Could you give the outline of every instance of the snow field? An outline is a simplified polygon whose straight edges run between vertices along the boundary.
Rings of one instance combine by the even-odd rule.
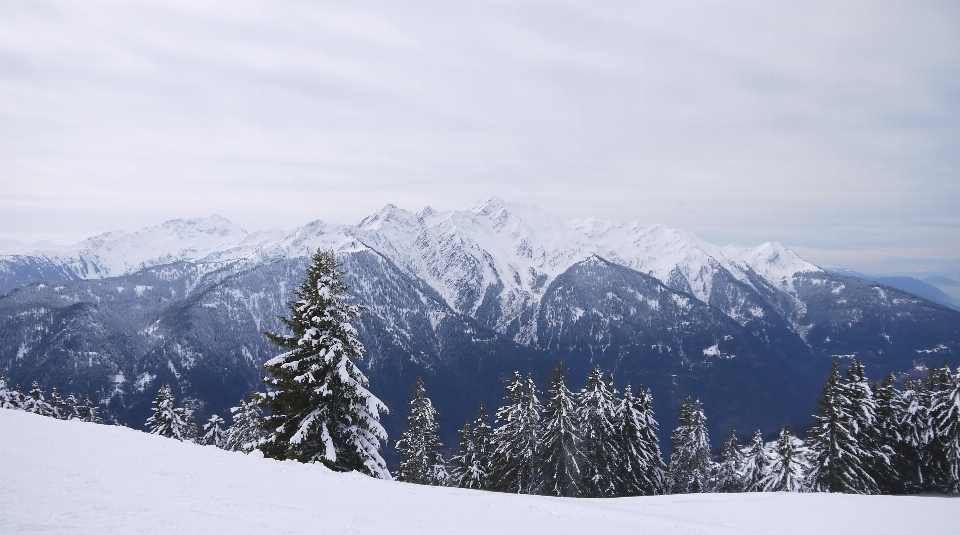
[[[872,496],[772,493],[683,495],[610,499],[575,499],[517,495],[421,486],[373,479],[362,475],[334,473],[321,466],[271,460],[168,439],[126,428],[52,419],[14,410],[0,410],[0,533],[127,533],[253,533],[468,534],[734,534],[757,533],[794,534],[955,534],[960,532],[960,499],[937,496]]]

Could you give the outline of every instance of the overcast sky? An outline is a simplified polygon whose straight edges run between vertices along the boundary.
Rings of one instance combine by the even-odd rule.
[[[22,2],[0,1],[0,239],[70,242],[107,230],[132,230],[173,218],[218,213],[250,230],[299,225],[315,219],[352,224],[388,202],[406,208],[463,209],[488,196],[533,203],[564,218],[583,216],[668,224],[719,244],[781,241],[816,263],[874,272],[960,273],[960,1],[893,1],[454,1],[241,2],[105,1]]]

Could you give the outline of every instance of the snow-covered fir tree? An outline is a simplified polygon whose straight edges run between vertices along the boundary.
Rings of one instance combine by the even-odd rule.
[[[762,482],[767,475],[770,463],[767,446],[763,439],[761,431],[757,429],[752,437],[750,442],[742,451],[741,473],[740,478],[743,486],[740,492],[758,492],[763,490],[762,486]]]
[[[491,442],[489,488],[503,492],[537,494],[540,490],[539,454],[538,449],[540,428],[541,406],[537,394],[537,389],[530,374],[524,379],[516,371],[506,387],[505,406],[498,409],[496,416],[499,426],[494,430]]]
[[[933,477],[932,486],[940,491],[951,494],[960,494],[960,367],[956,375],[952,374],[949,367],[945,364],[937,372],[936,384],[930,395],[930,417],[935,437],[931,444],[932,448],[931,455]]]
[[[476,483],[475,476],[472,471],[474,467],[474,460],[476,456],[476,446],[473,439],[473,435],[470,422],[465,422],[459,432],[459,450],[451,456],[449,461],[450,469],[450,480],[452,485],[462,488],[480,488]]]
[[[578,397],[578,409],[582,430],[584,462],[581,470],[585,479],[588,496],[601,497],[615,496],[623,485],[618,479],[622,465],[623,454],[620,445],[620,435],[617,428],[618,421],[616,391],[613,386],[612,375],[606,381],[599,366],[595,366],[588,375],[586,385]]]
[[[919,492],[927,487],[926,481],[929,474],[929,463],[930,445],[934,437],[933,425],[929,413],[927,393],[921,381],[908,377],[903,382],[904,389],[900,394],[903,406],[900,417],[901,446],[895,459],[895,468],[899,484],[906,493]]]
[[[580,436],[580,423],[573,393],[568,389],[563,373],[563,364],[561,360],[554,369],[544,395],[543,418],[539,445],[538,449],[542,457],[541,472],[543,479],[542,494],[556,496],[577,497],[586,495],[589,490],[584,481],[581,467],[584,461],[583,442]]]
[[[724,441],[721,453],[721,460],[714,468],[712,485],[714,492],[727,493],[736,493],[744,491],[744,457],[739,440],[735,429],[731,429],[731,434]]]
[[[761,482],[760,486],[764,492],[803,492],[807,491],[806,477],[809,467],[805,457],[805,449],[802,440],[798,439],[785,425],[781,430],[779,437],[772,450],[770,457],[771,461],[766,475]]]
[[[709,487],[709,476],[711,469],[710,443],[705,423],[706,418],[699,400],[694,401],[688,396],[681,408],[679,415],[679,425],[672,434],[672,448],[668,476],[669,491],[674,494],[705,492]]]
[[[20,410],[23,402],[23,396],[19,389],[19,384],[17,388],[11,388],[2,375],[0,375],[0,408]]]
[[[214,413],[203,426],[203,435],[200,439],[199,443],[203,445],[210,445],[220,448],[224,448],[225,438],[225,434],[223,430],[223,425],[226,421]]]
[[[183,418],[184,412],[175,406],[171,385],[167,384],[162,384],[153,403],[153,412],[146,422],[150,433],[182,441],[191,440],[191,436],[195,436],[195,429],[193,432]]]
[[[82,401],[77,406],[77,416],[81,421],[102,424],[103,421],[99,414],[99,408],[93,403],[88,394],[85,393]]]
[[[231,426],[226,430],[222,448],[229,451],[240,451],[248,454],[257,447],[266,434],[263,428],[263,421],[262,412],[256,401],[247,402],[241,399],[239,405],[231,408],[232,420]]]
[[[62,419],[66,420],[71,418],[70,409],[57,387],[53,387],[51,390],[51,394],[48,403],[52,410],[52,416],[58,419]]]
[[[442,486],[447,484],[448,476],[445,462],[439,449],[443,446],[439,438],[439,415],[426,393],[422,377],[417,377],[415,385],[411,387],[412,395],[406,419],[408,430],[401,434],[396,443],[395,449],[401,456],[401,460],[398,464],[397,480],[417,484]]]
[[[906,493],[905,479],[901,473],[904,455],[910,455],[905,451],[906,447],[903,420],[903,413],[905,409],[902,393],[895,387],[895,376],[892,369],[881,383],[875,383],[871,388],[876,404],[876,431],[878,442],[889,447],[890,459],[889,464],[879,466],[881,472],[878,476],[881,491],[885,493]]]
[[[79,413],[78,409],[80,402],[73,393],[70,393],[65,400],[66,410],[68,417],[65,419],[75,419],[79,418]]]
[[[455,485],[462,488],[481,489],[486,489],[489,470],[489,463],[490,443],[492,431],[489,421],[489,416],[482,403],[472,427],[468,421],[461,430],[460,451],[450,460],[453,467],[451,477]]]
[[[270,410],[265,419],[266,437],[259,446],[267,458],[294,459],[304,462],[320,462],[337,471],[356,470],[378,478],[391,479],[390,474],[379,450],[387,435],[380,422],[380,414],[388,408],[367,389],[369,381],[356,364],[366,353],[351,322],[359,318],[363,308],[346,302],[345,294],[348,288],[342,281],[343,272],[332,251],[319,250],[313,257],[304,281],[293,291],[297,299],[287,302],[291,316],[280,318],[292,335],[266,333],[269,339],[287,351],[267,361],[263,367],[270,375],[264,379],[269,391],[259,396],[260,405]]]
[[[817,423],[811,431],[810,450],[811,471],[810,476],[811,486],[817,491],[862,494],[873,494],[879,492],[879,486],[873,475],[880,453],[865,447],[872,442],[868,432],[874,428],[876,407],[862,372],[862,366],[856,361],[852,362],[845,381],[840,375],[838,359],[834,359],[831,373],[823,389],[823,395],[819,398],[815,418]]]
[[[184,399],[180,406],[176,410],[180,417],[183,427],[183,440],[188,441],[195,442],[198,440],[199,436],[197,425],[195,421],[193,402],[188,399]]]
[[[54,416],[54,410],[46,400],[44,392],[40,387],[38,381],[33,381],[30,392],[24,397],[21,406],[22,410],[44,416]]]
[[[664,493],[665,467],[662,458],[656,433],[659,427],[654,417],[652,406],[652,395],[649,389],[645,390],[642,385],[638,388],[636,398],[631,391],[631,386],[629,381],[624,392],[624,397],[618,410],[621,458],[618,495],[623,496],[648,495],[659,495]]]
[[[877,420],[877,404],[861,361],[853,360],[846,374],[843,384],[846,401],[849,405],[849,410],[854,419],[854,426],[867,471],[873,483],[864,488],[866,494],[880,494],[884,479],[890,477],[891,467],[892,448],[884,442]]]

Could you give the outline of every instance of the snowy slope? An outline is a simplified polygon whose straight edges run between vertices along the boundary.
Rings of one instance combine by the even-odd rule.
[[[912,533],[953,534],[960,523],[960,500],[929,496],[896,497],[782,493],[726,495],[714,494],[612,499],[575,499],[526,496],[418,486],[331,472],[319,466],[269,460],[166,439],[125,428],[56,420],[12,410],[0,410],[0,473],[5,484],[0,485],[0,533],[37,532],[82,534],[179,533],[241,533],[480,534],[586,534],[590,533],[697,534],[791,534],[832,533],[875,535]]]

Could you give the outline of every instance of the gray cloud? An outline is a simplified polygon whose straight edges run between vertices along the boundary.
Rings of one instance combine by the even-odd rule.
[[[646,2],[396,0],[371,2],[0,2],[0,239],[70,241],[112,228],[134,228],[170,218],[217,212],[250,229],[300,224],[313,219],[353,222],[388,202],[407,207],[462,208],[487,195],[535,203],[560,215],[668,223],[716,242],[750,244],[776,239],[805,251],[810,260],[868,271],[960,271],[960,152],[960,4],[949,1]]]

